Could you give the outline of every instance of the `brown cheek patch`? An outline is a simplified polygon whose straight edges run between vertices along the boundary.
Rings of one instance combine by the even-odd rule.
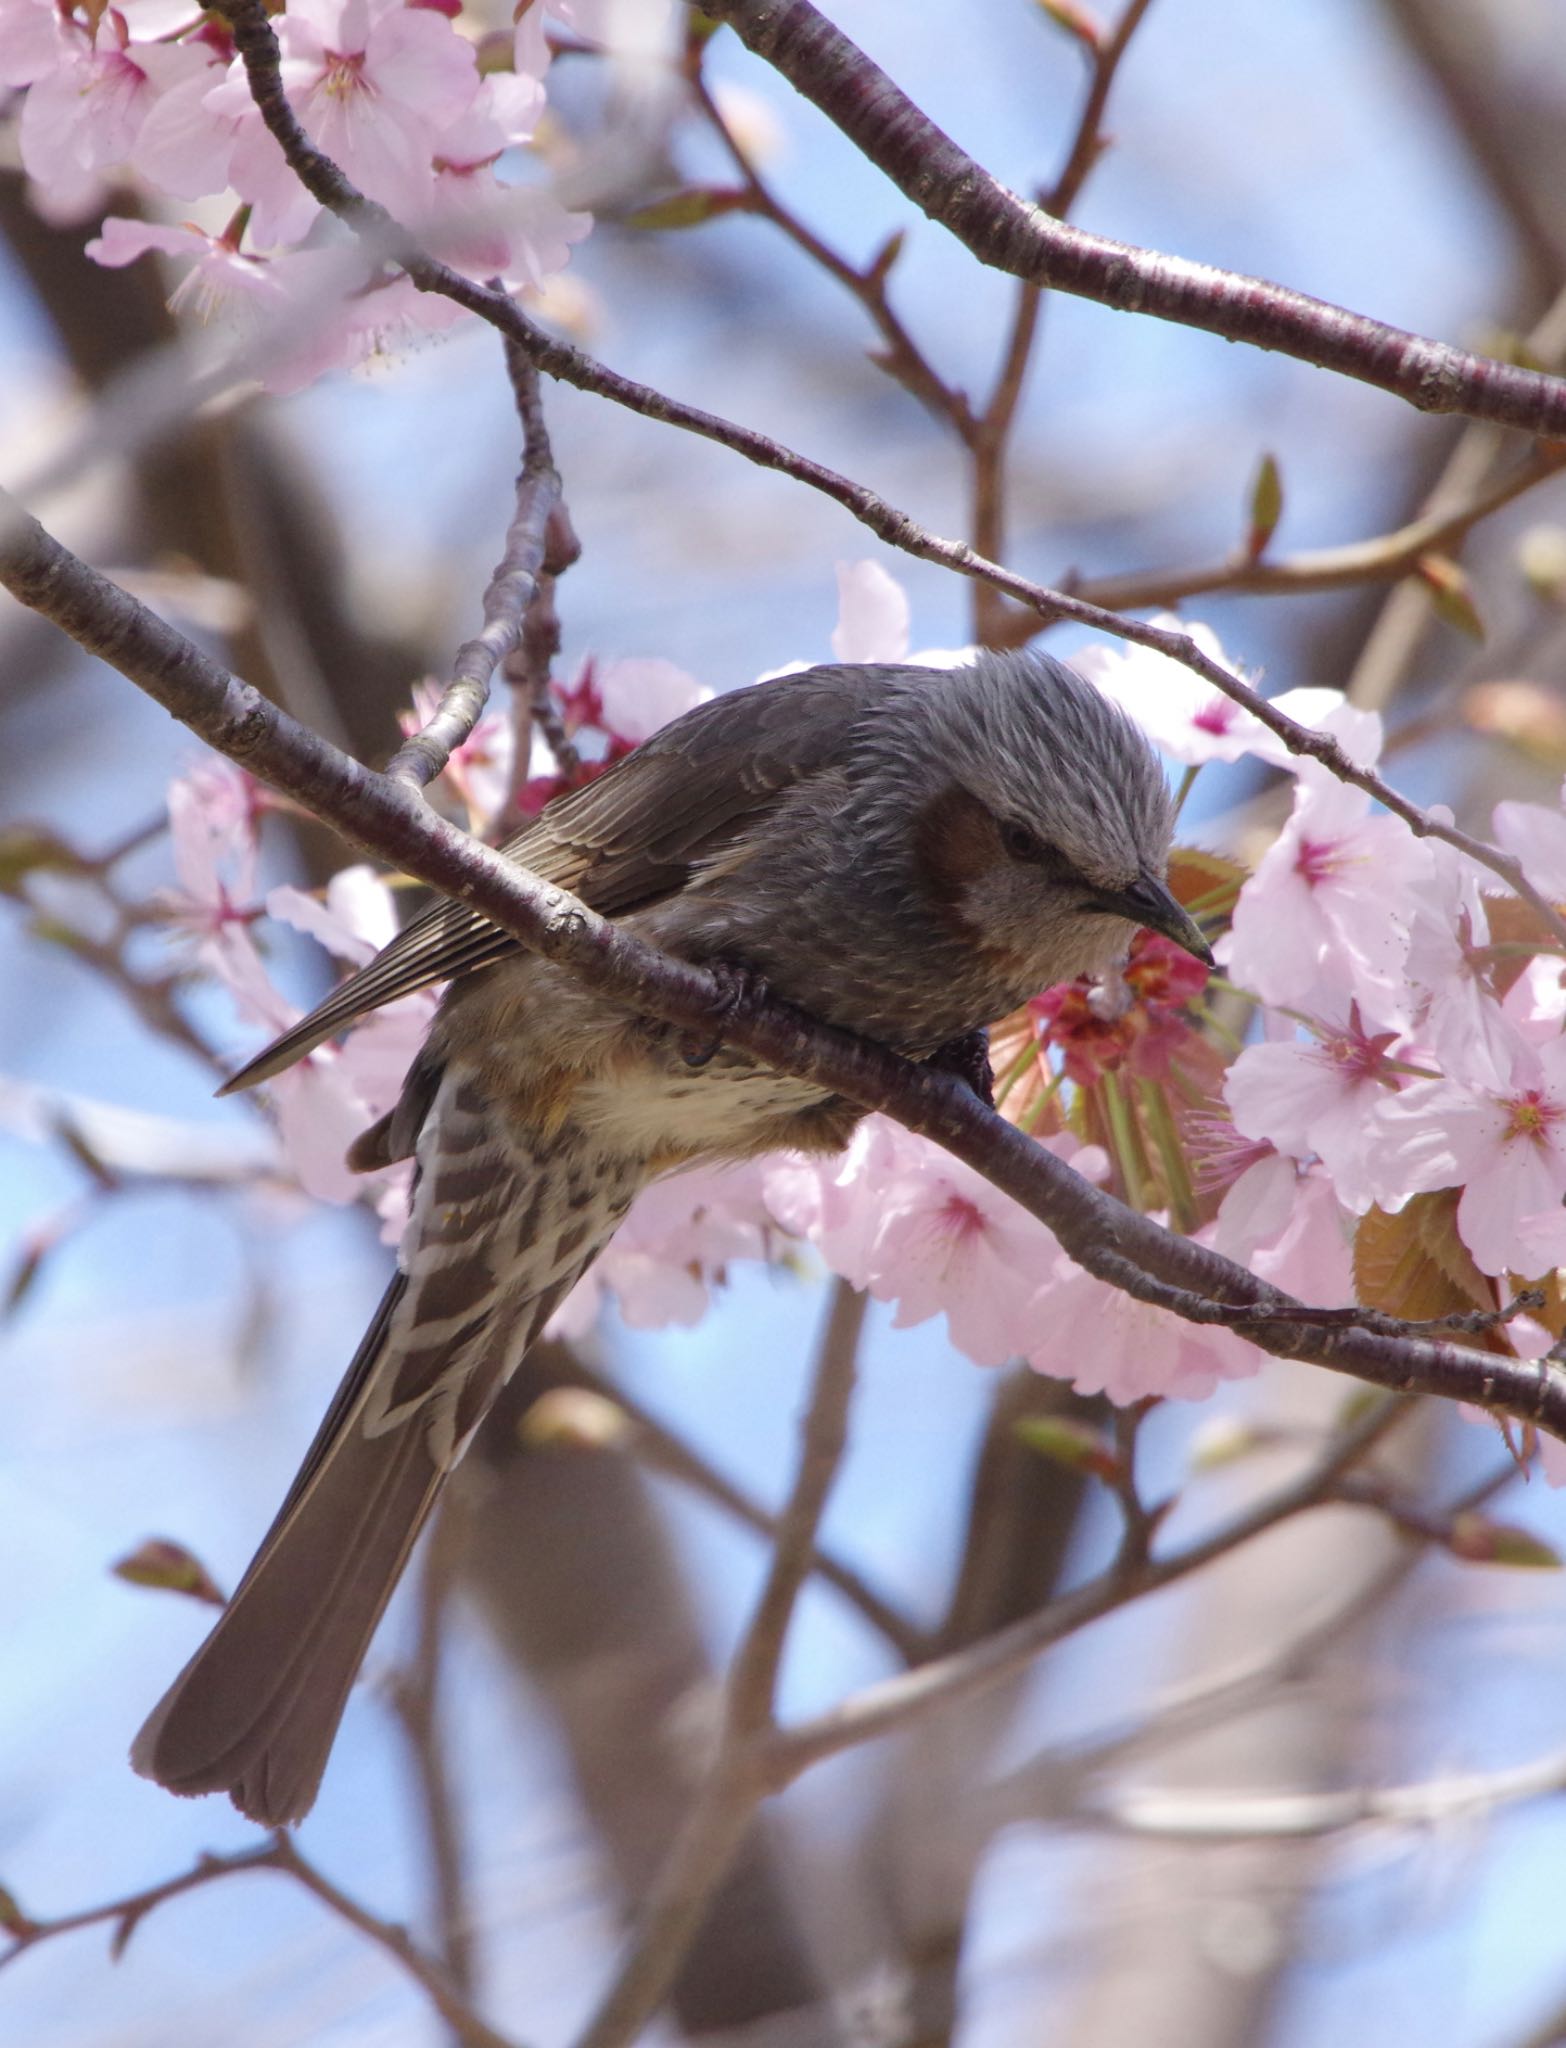
[[[952,785],[929,800],[916,815],[913,828],[913,846],[916,871],[934,909],[970,944],[976,935],[963,913],[963,901],[970,886],[1004,859],[997,824],[984,805],[962,786]]]

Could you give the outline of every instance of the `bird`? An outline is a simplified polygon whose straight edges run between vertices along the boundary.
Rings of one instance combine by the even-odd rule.
[[[444,899],[414,918],[382,952],[227,1082],[228,1091],[261,1083],[379,1006],[439,981],[449,984],[395,1106],[349,1149],[349,1164],[369,1172],[412,1157],[416,1178],[396,1271],[277,1515],[224,1611],[135,1738],[133,1767],[179,1794],[226,1791],[239,1811],[273,1828],[300,1820],[313,1804],[348,1696],[376,1625],[446,1478],[529,1345],[647,1184],[694,1161],[740,1160],[778,1149],[829,1154],[846,1144],[863,1112],[849,1099],[617,1005],[462,904]],[[1165,883],[1175,809],[1162,765],[1143,733],[1086,678],[1040,651],[982,652],[965,667],[828,664],[730,691],[684,713],[590,782],[555,799],[501,850],[667,953],[746,979],[814,1016],[916,1059],[933,1059],[1051,984],[1111,969],[1143,926],[1211,963],[1204,937]]]

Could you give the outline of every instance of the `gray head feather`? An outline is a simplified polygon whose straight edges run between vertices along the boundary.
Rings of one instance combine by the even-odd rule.
[[[1125,887],[1142,873],[1163,874],[1173,827],[1173,801],[1160,762],[1141,730],[1090,682],[1046,653],[1025,651],[1006,654],[985,652],[967,667],[950,670],[907,669],[882,708],[860,728],[867,754],[886,752],[922,785],[931,775],[944,776],[968,789],[995,817],[1027,824],[1089,880],[1104,887]]]

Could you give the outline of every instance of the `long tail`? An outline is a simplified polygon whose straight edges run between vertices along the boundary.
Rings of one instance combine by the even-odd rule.
[[[459,1453],[539,1328],[613,1230],[645,1173],[574,1147],[534,1148],[500,1126],[472,1087],[447,1081],[435,1106],[433,1142],[421,1145],[421,1175],[404,1271],[392,1282],[270,1530],[215,1628],[148,1719],[131,1749],[134,1768],[180,1794],[226,1790],[242,1813],[273,1827],[300,1819],[313,1802],[355,1674],[414,1543]]]

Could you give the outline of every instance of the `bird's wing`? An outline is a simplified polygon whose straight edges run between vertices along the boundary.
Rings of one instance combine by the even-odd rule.
[[[605,916],[624,916],[678,891],[700,864],[712,860],[789,787],[842,759],[852,726],[884,698],[895,670],[853,666],[820,668],[774,679],[712,700],[675,720],[587,786],[553,801],[539,819],[499,849],[546,882],[569,890]],[[366,1013],[437,982],[471,972],[519,950],[517,942],[468,905],[444,899],[420,913],[369,965],[353,974],[308,1015],[232,1076],[221,1093],[247,1088],[274,1075]]]

